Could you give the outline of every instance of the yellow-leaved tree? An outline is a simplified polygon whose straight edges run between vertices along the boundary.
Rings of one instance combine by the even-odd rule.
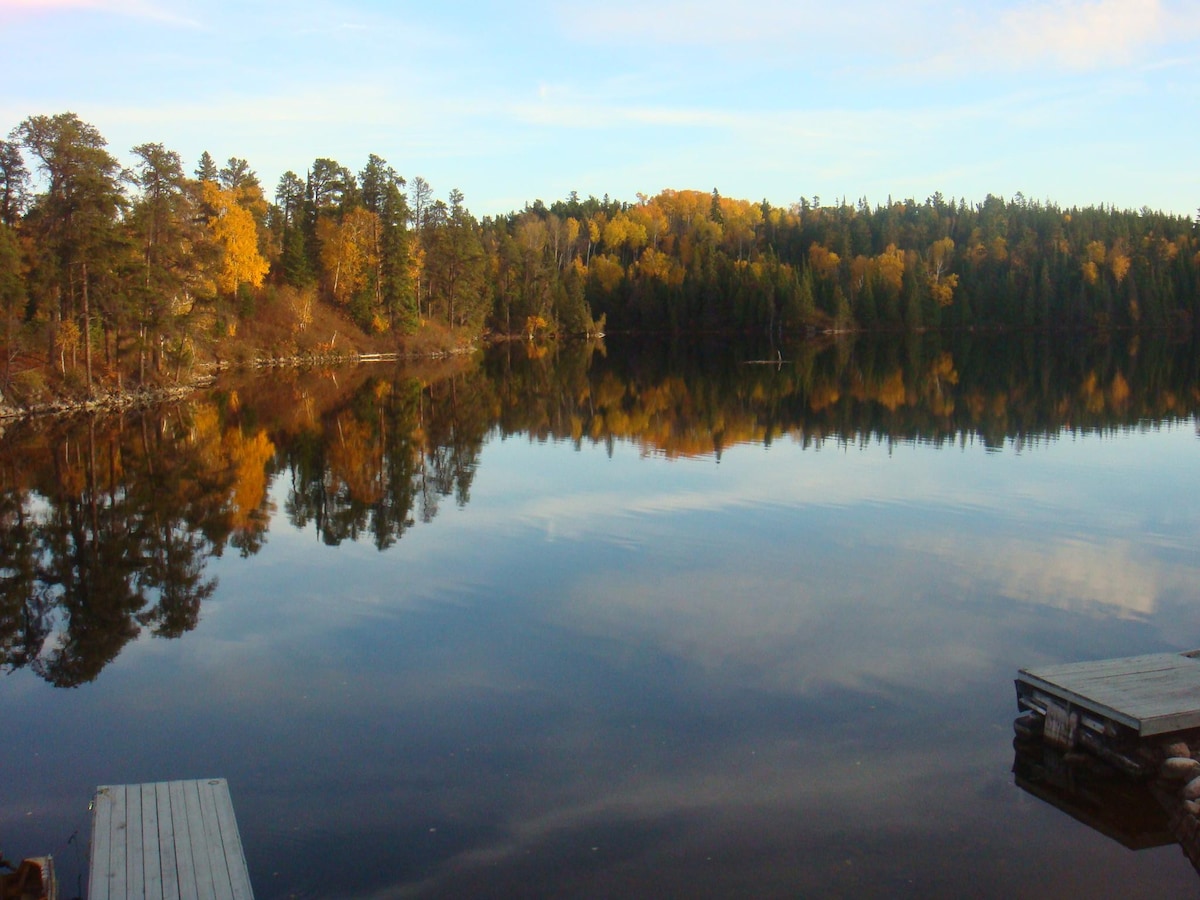
[[[253,214],[237,202],[236,192],[222,189],[216,182],[204,181],[202,187],[204,204],[212,211],[207,222],[214,242],[221,251],[214,280],[218,291],[227,294],[234,294],[242,283],[255,287],[260,287],[269,267],[259,250],[257,226]]]
[[[837,273],[841,262],[840,256],[819,243],[813,242],[809,248],[809,262],[813,271],[821,278],[831,278]]]
[[[1122,243],[1119,242],[1113,246],[1109,252],[1107,261],[1110,269],[1117,284],[1121,283],[1131,267],[1131,261],[1130,256],[1126,253]]]
[[[685,276],[685,269],[675,260],[670,256],[657,250],[653,247],[647,247],[643,252],[639,260],[634,266],[640,277],[654,279],[673,286],[678,286],[682,284]]]
[[[338,304],[345,305],[363,288],[371,271],[375,270],[378,260],[378,242],[379,224],[378,215],[360,206],[348,212],[340,223],[328,218],[318,220],[317,233],[321,247],[320,256],[329,292]]]
[[[934,242],[930,247],[928,258],[928,284],[931,295],[940,306],[945,307],[952,303],[954,289],[958,282],[958,275],[947,272],[955,245],[949,236]]]
[[[894,294],[898,294],[902,287],[906,263],[905,254],[893,244],[888,244],[884,251],[873,259],[873,264],[881,283]]]

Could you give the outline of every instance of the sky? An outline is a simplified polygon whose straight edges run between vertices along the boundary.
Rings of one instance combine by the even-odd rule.
[[[201,152],[247,159],[270,195],[287,169],[303,175],[314,159],[327,156],[357,172],[374,152],[407,178],[421,175],[441,198],[457,187],[476,216],[497,215],[577,193],[630,201],[668,189],[695,189],[787,206],[805,197],[831,203],[945,196],[979,203],[990,193],[1076,206],[1103,205],[1195,215],[1200,204],[1200,4],[1192,0],[841,0],[638,0],[433,3],[301,0],[0,0],[0,135],[30,115],[71,111],[97,127],[126,165],[133,145],[157,141],[180,153],[190,172]]]

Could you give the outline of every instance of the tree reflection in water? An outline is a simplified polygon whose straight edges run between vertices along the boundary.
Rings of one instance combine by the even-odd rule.
[[[670,456],[717,455],[732,444],[790,439],[803,444],[915,441],[1031,445],[1069,432],[1148,427],[1193,417],[1200,403],[1200,374],[1192,343],[1135,337],[1097,341],[1065,336],[945,337],[912,335],[763,348],[721,343],[568,343],[549,348],[510,342],[480,356],[388,371],[367,367],[327,372],[289,372],[225,387],[188,404],[114,417],[22,423],[0,439],[0,669],[31,668],[53,685],[68,687],[91,681],[140,633],[175,639],[197,626],[202,605],[217,589],[206,562],[231,545],[250,558],[265,542],[274,510],[269,487],[279,477],[287,487],[283,512],[294,527],[313,530],[328,545],[369,540],[382,552],[418,522],[431,523],[446,498],[465,506],[487,437],[494,434],[607,445],[629,440],[648,452]],[[748,359],[777,359],[776,365],[744,365]]]

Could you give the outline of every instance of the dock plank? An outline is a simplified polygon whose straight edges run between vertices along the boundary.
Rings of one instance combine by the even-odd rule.
[[[126,887],[125,892],[127,896],[146,896],[144,877],[145,838],[142,828],[141,788],[137,785],[127,787],[126,794],[126,820],[128,832],[126,842]]]
[[[100,788],[94,797],[92,809],[92,836],[89,878],[89,896],[94,900],[109,900],[111,894],[108,876],[108,871],[111,848],[112,827],[111,823],[113,802],[110,788]]]
[[[252,900],[253,894],[227,783],[223,778],[98,787],[93,803],[93,824],[88,896],[96,900],[128,900],[135,897],[169,900]]]
[[[207,840],[198,783],[193,781],[183,783],[183,791],[189,839],[191,874],[195,881],[196,895],[200,900],[215,900],[216,896],[214,887],[213,874],[209,865]]]
[[[174,834],[174,825],[171,809],[170,787],[167,782],[157,782],[155,786],[155,801],[158,823],[158,838],[160,850],[160,866],[162,877],[162,900],[181,900],[179,883],[177,855]]]
[[[141,812],[143,849],[143,881],[146,900],[162,900],[161,849],[158,828],[158,819],[155,784],[139,785]]]
[[[1143,738],[1200,726],[1200,661],[1188,654],[1166,653],[1019,670],[1018,681],[1132,728]]]
[[[167,783],[170,799],[172,838],[175,847],[176,867],[180,900],[200,900],[194,864],[186,797],[186,782],[178,781]]]
[[[126,814],[127,790],[118,787],[112,794],[112,819],[111,824],[113,835],[110,845],[108,872],[109,889],[113,897],[128,897],[127,868],[128,823]]]
[[[224,848],[221,842],[220,825],[217,816],[212,785],[197,783],[197,790],[201,813],[201,819],[204,830],[204,845],[207,852],[207,865],[212,881],[213,897],[217,900],[232,900],[227,862]]]
[[[214,795],[217,806],[217,816],[220,827],[222,845],[226,850],[231,892],[233,900],[254,900],[244,856],[244,851],[234,814],[231,797],[226,784],[224,791],[215,790]]]

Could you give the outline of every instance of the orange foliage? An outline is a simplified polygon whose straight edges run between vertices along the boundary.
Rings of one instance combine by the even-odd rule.
[[[1117,408],[1123,408],[1127,403],[1131,394],[1130,388],[1127,382],[1121,373],[1117,372],[1113,378],[1109,393],[1112,405]]]
[[[646,247],[635,267],[640,276],[657,280],[672,286],[682,285],[686,271],[674,258],[651,247]]]
[[[645,245],[647,241],[647,231],[645,226],[634,220],[622,212],[618,212],[605,225],[603,231],[603,242],[609,250],[615,252],[626,247],[636,251]]]
[[[379,456],[376,451],[376,443],[367,425],[352,416],[338,416],[336,423],[337,433],[329,442],[329,460],[331,476],[346,488],[353,499],[365,504],[376,504],[382,496],[383,484]]]
[[[932,281],[929,285],[931,295],[938,304],[943,307],[949,306],[953,299],[953,291],[958,283],[958,274],[948,274]]]
[[[642,229],[646,236],[646,241],[651,248],[656,247],[669,228],[669,222],[666,214],[661,205],[652,200],[643,200],[643,202],[629,211],[629,219]]]
[[[234,484],[231,508],[231,523],[234,529],[240,531],[254,531],[265,527],[265,518],[259,514],[266,501],[268,479],[267,464],[274,455],[275,447],[263,429],[250,438],[246,438],[238,427],[228,430],[223,440],[224,449],[234,474]]]
[[[344,305],[364,286],[369,275],[377,263],[377,236],[380,223],[376,214],[364,208],[356,208],[348,213],[340,223],[328,218],[321,218],[317,224],[317,235],[321,246],[320,257],[330,291],[335,301]]]
[[[904,253],[893,244],[889,244],[883,253],[874,258],[875,269],[881,282],[888,288],[896,292],[901,290],[906,263]]]
[[[604,291],[610,292],[616,289],[625,274],[624,268],[616,258],[608,255],[600,255],[593,258],[589,267],[589,276],[596,279]]]
[[[1108,261],[1110,269],[1117,283],[1120,284],[1123,279],[1128,272],[1131,266],[1131,259],[1124,253],[1115,247],[1110,252]]]
[[[216,183],[207,181],[202,183],[203,202],[214,211],[208,220],[214,243],[222,250],[219,266],[214,278],[217,289],[228,294],[234,293],[240,284],[246,283],[254,287],[260,287],[270,266],[259,252],[257,226],[251,211],[238,203],[238,193],[221,189]]]
[[[840,398],[840,392],[834,382],[826,382],[818,385],[813,389],[809,397],[809,407],[814,412],[819,412],[836,404]]]
[[[829,278],[836,274],[841,261],[839,255],[815,242],[809,247],[809,261],[814,273],[823,278]]]
[[[904,382],[902,370],[898,369],[882,382],[876,395],[878,402],[889,410],[894,412],[897,408],[905,404],[907,399],[907,393]]]

